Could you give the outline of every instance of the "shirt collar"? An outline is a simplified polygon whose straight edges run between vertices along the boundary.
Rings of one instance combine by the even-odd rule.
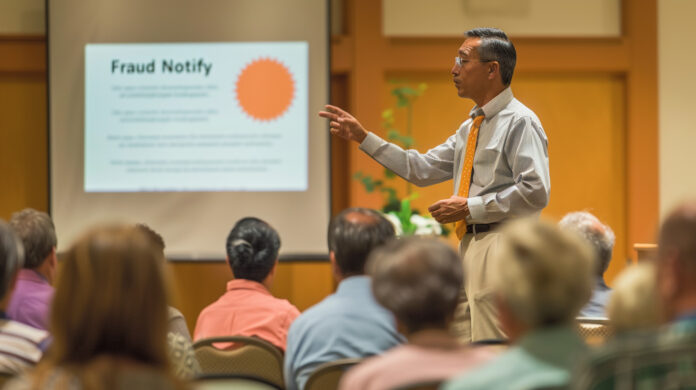
[[[258,282],[250,280],[244,279],[234,279],[227,282],[227,291],[236,290],[251,290],[259,292],[267,295],[271,295],[267,288],[262,284]]]
[[[23,280],[41,283],[46,284],[50,284],[46,278],[37,271],[33,269],[21,269],[18,273],[18,280]]]
[[[505,107],[511,102],[514,97],[511,90],[511,87],[507,87],[501,92],[491,100],[483,106],[479,108],[478,104],[472,108],[469,115],[473,118],[483,114],[487,120],[490,119],[496,115]]]
[[[342,280],[339,284],[337,288],[336,293],[340,295],[347,294],[349,295],[365,291],[371,291],[371,280],[369,276],[363,275],[356,276],[352,276]]]

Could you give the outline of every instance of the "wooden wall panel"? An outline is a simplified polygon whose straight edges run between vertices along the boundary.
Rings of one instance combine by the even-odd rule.
[[[13,212],[26,207],[31,207],[44,211],[48,209],[47,162],[46,103],[46,79],[43,73],[0,72],[0,165],[2,169],[0,175],[0,218],[8,219]]]

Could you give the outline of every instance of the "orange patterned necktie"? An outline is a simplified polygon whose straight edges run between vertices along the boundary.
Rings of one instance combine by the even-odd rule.
[[[468,198],[473,166],[474,157],[479,129],[485,115],[478,115],[473,120],[468,136],[465,156],[460,181],[459,189],[457,195],[461,197]],[[455,230],[457,237],[461,240],[466,233],[466,222],[463,218],[455,223]]]

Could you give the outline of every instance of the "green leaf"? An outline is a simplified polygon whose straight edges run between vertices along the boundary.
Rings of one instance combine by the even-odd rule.
[[[391,179],[395,178],[397,175],[392,171],[386,168],[385,167],[384,173],[385,177]]]

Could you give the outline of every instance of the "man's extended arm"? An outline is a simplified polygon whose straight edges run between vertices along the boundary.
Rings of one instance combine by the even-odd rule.
[[[424,186],[438,183],[452,178],[455,143],[455,136],[451,136],[446,142],[422,154],[415,150],[405,150],[394,144],[390,143],[367,131],[352,115],[336,106],[326,105],[326,111],[321,111],[319,115],[330,120],[330,130],[332,134],[347,140],[359,143],[361,149],[381,164],[406,180],[418,186]]]

